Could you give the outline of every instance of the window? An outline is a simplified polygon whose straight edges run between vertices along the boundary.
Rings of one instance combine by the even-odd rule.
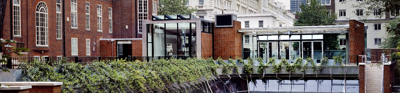
[[[90,56],[90,39],[86,39],[86,55]]]
[[[327,15],[330,16],[331,16],[331,10],[327,10]]]
[[[113,27],[112,14],[112,8],[110,6],[109,11],[109,33],[112,33],[113,31]]]
[[[339,0],[339,2],[345,2],[347,0]]]
[[[13,24],[14,36],[20,37],[21,35],[21,15],[20,4],[20,0],[13,0]]]
[[[381,15],[381,9],[374,9],[374,16],[376,16]]]
[[[339,17],[346,16],[346,10],[344,8],[343,10],[339,10]]]
[[[225,7],[224,5],[225,9],[231,9],[231,2],[229,1],[225,1]]]
[[[153,1],[153,15],[157,15],[157,2],[155,1]]]
[[[381,38],[375,38],[374,41],[375,41],[375,45],[380,45],[381,43]]]
[[[78,39],[76,38],[71,38],[71,55],[76,56],[78,55]]]
[[[199,16],[199,18],[204,19],[204,16]]]
[[[363,16],[363,9],[356,9],[356,15],[359,16]]]
[[[320,4],[323,5],[330,5],[330,0],[320,0]]]
[[[56,5],[56,39],[62,39],[62,15],[61,12],[62,14],[61,9],[61,0],[57,0]]]
[[[36,8],[36,46],[48,46],[48,20],[47,5],[43,2],[39,2],[39,3]]]
[[[245,43],[249,43],[249,36],[247,34],[245,37]]]
[[[263,26],[263,21],[261,21],[263,20],[259,21],[259,27],[262,28]]]
[[[149,0],[138,0],[138,11],[139,9],[138,14],[138,32],[141,33],[142,31],[142,22],[143,20],[147,20],[148,14],[147,1]],[[187,2],[189,2],[188,0]]]
[[[62,60],[62,56],[57,56],[56,61],[59,62]]]
[[[40,61],[41,57],[39,56],[35,56],[33,57],[35,61]]]
[[[346,39],[340,39],[340,45],[346,45]]]
[[[97,30],[98,32],[102,32],[102,6],[101,5],[97,5]]]
[[[249,21],[245,21],[245,28],[249,28]]]
[[[85,21],[86,26],[86,30],[89,30],[90,32],[90,3],[88,2],[87,1],[85,6],[86,12],[86,23]]]
[[[204,0],[199,0],[199,5],[204,5]]]
[[[358,1],[364,1],[362,0],[355,0]]]
[[[376,23],[375,25],[374,23],[374,30],[381,30],[381,24],[380,23]]]
[[[77,25],[78,27],[77,22],[78,24],[77,19],[77,0],[71,0],[71,28],[77,29]]]

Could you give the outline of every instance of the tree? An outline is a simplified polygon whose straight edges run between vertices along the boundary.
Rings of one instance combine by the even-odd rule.
[[[197,11],[197,9],[189,6],[187,6],[187,2],[188,4],[189,0],[160,0],[159,2],[158,15],[175,15],[190,14],[194,12],[195,11]]]
[[[19,48],[11,46],[8,44],[16,43],[16,41],[12,40],[0,40],[0,47],[5,47],[10,46],[9,49],[4,50],[4,52],[10,52],[15,54],[19,56],[21,56],[23,55],[19,52],[25,51],[29,52],[30,50],[26,48]],[[10,60],[11,55],[2,55],[0,59],[0,63],[7,63],[7,59]],[[4,71],[5,72],[11,72],[7,69],[9,68],[3,67],[0,66],[0,70]]]
[[[308,4],[304,4],[300,5],[302,12],[298,12],[298,18],[296,22],[293,24],[296,26],[310,26],[327,25],[334,25],[336,21],[336,14],[328,14],[328,11],[325,6],[322,6],[318,1],[320,0],[311,0],[307,1],[309,2]]]
[[[397,46],[397,44],[400,40],[400,18],[396,18],[398,19],[391,20],[387,25],[386,23],[387,32],[389,33],[387,37],[388,38],[383,38],[386,39],[382,42],[382,46],[380,47],[385,48],[396,48]]]

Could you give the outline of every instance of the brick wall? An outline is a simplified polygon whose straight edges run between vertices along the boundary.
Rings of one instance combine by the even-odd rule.
[[[358,55],[362,55],[365,50],[365,44],[364,40],[365,37],[364,24],[360,22],[354,20],[350,20],[349,23],[350,27],[349,28],[349,51],[350,63],[357,63],[357,57]]]
[[[201,33],[201,42],[202,40],[201,45],[201,57],[205,59],[209,59],[208,58],[213,56],[213,49],[212,42],[213,44],[212,39],[212,34],[210,33]]]
[[[0,93],[30,93],[29,89],[25,89],[27,90],[12,90],[4,91],[0,91]]]
[[[59,86],[32,86],[32,89],[30,89],[29,93],[61,93],[61,87]]]
[[[242,42],[241,37],[242,39],[242,34],[237,31],[241,29],[241,23],[237,21],[234,21],[233,27],[219,28],[214,28],[214,58],[216,58],[220,57],[224,59],[234,58],[238,57],[242,57]]]
[[[142,53],[143,49],[142,51],[142,40],[132,40],[132,56],[143,56]]]
[[[101,40],[99,46],[100,44],[100,50],[99,48],[100,52],[100,56],[107,57],[112,56],[116,56],[116,50],[117,52],[116,47],[116,41],[112,42],[107,40]]]
[[[383,85],[384,89],[384,93],[391,93],[392,91],[392,86],[394,85],[392,85],[395,75],[394,73],[396,69],[395,70],[396,64],[385,64],[384,67],[384,74],[383,74],[384,76],[383,81],[384,79]]]
[[[359,79],[359,93],[365,93],[365,89],[366,91],[365,86],[365,64],[361,65],[360,63],[359,68],[359,77],[358,75]]]
[[[71,28],[71,0],[62,0],[62,6],[63,8],[62,15],[65,16],[62,23],[62,28],[65,29],[63,35],[63,39],[56,40],[56,0],[21,0],[21,37],[11,37],[12,24],[10,0],[7,0],[6,12],[5,17],[3,22],[4,24],[3,31],[1,37],[5,39],[13,39],[20,43],[24,43],[25,47],[31,50],[28,54],[28,56],[61,56],[65,54],[65,56],[70,57],[71,55],[71,38],[78,38],[78,56],[86,56],[86,39],[90,39],[90,44],[91,56],[100,56],[100,43],[99,38],[136,38],[137,20],[136,11],[136,4],[135,0],[77,0],[77,16],[78,29]],[[48,47],[36,47],[36,39],[35,12],[38,2],[42,2],[46,3],[48,12]],[[97,5],[102,5],[102,32],[97,32]],[[86,30],[86,26],[85,19],[86,21],[85,5],[86,1],[90,3],[90,30]],[[112,8],[113,12],[112,22],[113,28],[113,33],[109,33],[109,8]],[[152,1],[158,1],[156,0],[149,0],[148,5],[149,18],[151,17],[152,11]],[[128,25],[128,29],[126,29],[126,25]],[[140,35],[137,36],[140,38]]]

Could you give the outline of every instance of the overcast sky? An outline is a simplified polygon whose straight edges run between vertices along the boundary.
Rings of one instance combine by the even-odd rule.
[[[290,10],[290,0],[274,0],[280,2],[282,2],[286,7],[285,6],[286,9],[284,10]]]

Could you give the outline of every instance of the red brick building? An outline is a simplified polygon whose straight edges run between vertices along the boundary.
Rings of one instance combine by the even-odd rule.
[[[152,14],[156,14],[157,10],[156,11],[157,0],[6,0],[3,26],[0,38],[6,39],[17,40],[17,45],[16,46],[30,49],[30,52],[23,52],[26,56],[33,57],[64,56],[68,57],[73,56],[100,56],[100,39],[125,38],[141,38],[141,21],[150,18]]]

